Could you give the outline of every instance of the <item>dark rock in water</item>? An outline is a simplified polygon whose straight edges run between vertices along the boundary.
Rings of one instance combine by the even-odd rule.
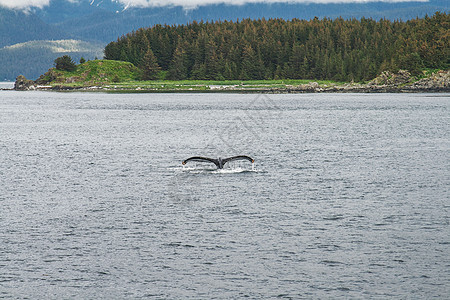
[[[14,87],[14,90],[23,91],[30,90],[34,90],[36,89],[35,82],[31,80],[26,79],[26,77],[22,75],[19,75],[16,79]]]

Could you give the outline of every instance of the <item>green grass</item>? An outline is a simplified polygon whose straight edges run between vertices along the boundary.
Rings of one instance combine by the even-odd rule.
[[[431,76],[431,75],[436,73],[442,69],[433,69],[427,68],[425,69],[424,69],[420,75],[416,76],[419,79]]]
[[[140,84],[159,85],[159,84],[172,85],[233,85],[240,85],[244,86],[249,85],[253,86],[258,85],[280,85],[284,86],[289,85],[294,85],[307,84],[314,81],[320,84],[335,84],[339,82],[324,80],[302,80],[286,79],[284,80],[249,80],[245,81],[241,80],[225,80],[221,81],[209,80],[185,80],[175,81],[167,80],[145,81],[139,81]]]
[[[94,60],[78,65],[76,70],[72,72],[51,69],[45,75],[42,82],[52,85],[71,87],[84,87],[101,86],[108,89],[127,90],[132,90],[177,91],[202,91],[213,90],[215,86],[223,89],[248,90],[252,90],[276,88],[285,88],[288,86],[296,86],[312,82],[316,82],[321,86],[342,84],[341,82],[337,82],[325,80],[294,80],[290,79],[278,80],[250,80],[246,81],[238,80],[182,80],[178,81],[166,80],[140,81],[141,71],[132,64],[127,62],[104,60]],[[162,70],[160,78],[165,77]]]
[[[140,81],[141,75],[141,71],[131,63],[119,61],[105,60],[94,60],[78,65],[76,70],[72,72],[60,71],[53,68],[42,77],[41,84],[49,84],[55,86],[59,86],[75,88],[86,88],[95,86],[99,86],[105,89],[123,91],[175,91],[253,91],[273,89],[284,89],[314,82],[318,83],[320,87],[332,86],[345,84],[345,82],[339,82],[327,80],[301,79],[263,80],[250,80],[246,81],[238,80],[182,80],[178,81],[166,80],[167,71],[161,71],[157,80],[149,81]],[[433,69],[425,69],[416,79],[427,77],[439,70]]]
[[[127,89],[134,89],[138,88],[147,89],[170,90],[210,90],[212,85],[221,88],[248,89],[286,88],[288,86],[297,86],[303,84],[308,84],[314,80],[253,80],[249,81],[233,80],[228,81],[200,80],[183,80],[179,81],[161,80],[155,81],[131,81],[112,84],[118,88]],[[327,85],[327,86],[339,84],[339,82],[327,81],[315,81],[322,86]]]
[[[89,86],[87,85],[106,84],[116,82],[134,81],[139,79],[140,75],[140,70],[130,63],[126,62],[106,60],[94,60],[92,61],[88,61],[82,64],[78,65],[75,71],[71,72],[52,69],[45,74],[44,80],[50,81],[50,84],[63,84],[69,86],[75,84]]]

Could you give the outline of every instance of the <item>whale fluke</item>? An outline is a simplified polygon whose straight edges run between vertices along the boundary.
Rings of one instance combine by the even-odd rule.
[[[239,155],[241,156],[236,156],[223,159],[223,162],[224,164],[231,161],[240,160],[247,160],[251,162],[252,163],[254,163],[254,159],[251,158],[251,157],[243,155]]]
[[[214,163],[217,167],[218,169],[222,169],[227,162],[238,160],[247,160],[251,162],[252,163],[254,163],[254,159],[248,156],[242,155],[238,156],[235,156],[223,159],[219,157],[218,159],[214,159],[206,157],[197,156],[191,157],[183,161],[182,163],[184,166],[187,162],[192,161],[203,162],[207,162]]]

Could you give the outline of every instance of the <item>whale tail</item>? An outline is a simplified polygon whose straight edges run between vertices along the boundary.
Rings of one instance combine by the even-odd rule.
[[[195,157],[191,157],[183,161],[182,163],[184,166],[187,162],[191,161],[202,162],[207,162],[214,163],[220,169],[219,160],[206,157],[194,156]]]
[[[242,160],[247,160],[251,162],[252,163],[254,163],[254,159],[251,158],[251,157],[243,155],[239,155],[241,156],[235,156],[224,159],[223,160],[223,164],[224,164],[231,161]]]
[[[183,165],[190,161],[205,162],[214,163],[218,169],[222,169],[223,167],[227,162],[239,160],[247,160],[251,162],[252,163],[254,163],[254,159],[248,156],[242,155],[238,156],[235,156],[223,159],[214,159],[206,157],[197,156],[191,157],[187,159],[182,162]]]

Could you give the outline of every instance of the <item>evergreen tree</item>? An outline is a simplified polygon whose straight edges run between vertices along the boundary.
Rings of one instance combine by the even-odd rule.
[[[168,78],[172,80],[183,80],[187,78],[187,57],[186,53],[184,49],[180,44],[175,50],[171,64],[169,70]]]
[[[75,63],[70,56],[66,55],[59,57],[54,61],[55,65],[55,68],[58,70],[68,71],[71,72],[76,70],[76,65]]]
[[[281,65],[277,65],[276,71],[275,71],[274,75],[274,79],[277,80],[285,78],[285,77],[282,66]]]
[[[234,71],[232,65],[233,64],[235,63],[231,63],[227,60],[225,63],[224,69],[223,76],[226,80],[232,80],[236,78],[234,74],[236,73]]]
[[[148,49],[142,60],[141,67],[141,68],[143,72],[143,79],[146,80],[152,80],[156,79],[160,68],[157,62],[157,60],[150,47]]]
[[[217,54],[217,47],[214,41],[209,41],[207,47],[206,55],[205,60],[205,67],[206,75],[204,79],[217,80],[221,80],[219,79],[223,78],[222,72],[222,68],[221,63],[222,65],[222,60]]]
[[[251,46],[252,45],[248,45],[244,47],[242,55],[242,64],[240,76],[240,79],[244,80],[253,79],[263,79],[264,75],[264,66],[260,54],[255,52]]]
[[[206,75],[206,67],[204,63],[195,63],[192,69],[191,75],[191,79],[198,80],[205,79]]]
[[[310,21],[294,19],[290,20],[274,19],[253,20],[247,19],[236,22],[193,22],[187,25],[173,26],[157,25],[128,34],[107,45],[105,49],[105,58],[130,62],[144,69],[143,62],[154,60],[147,54],[150,44],[157,62],[163,71],[168,71],[170,78],[209,79],[225,78],[230,79],[299,78],[366,81],[384,70],[409,69],[413,74],[417,74],[424,68],[448,68],[450,64],[450,36],[448,32],[449,14],[437,12],[434,16],[402,22],[385,20],[357,19],[345,20],[341,18],[333,20],[325,18],[321,20],[317,18]]]
[[[302,65],[304,57],[304,46],[300,46],[298,43],[295,43],[293,47],[292,54],[290,58],[290,64],[289,77],[294,79],[298,79],[302,78],[303,74]]]

